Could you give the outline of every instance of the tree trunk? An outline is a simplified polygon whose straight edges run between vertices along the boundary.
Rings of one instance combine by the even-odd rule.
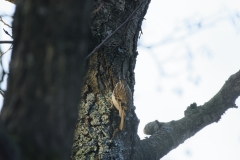
[[[83,1],[69,0],[53,0],[45,1],[37,0],[21,1],[19,0],[14,14],[13,31],[14,42],[10,67],[10,73],[8,79],[8,86],[4,101],[4,104],[1,113],[1,118],[7,133],[11,139],[11,141],[17,145],[20,154],[16,156],[12,156],[8,149],[0,155],[6,159],[17,159],[38,160],[42,159],[61,160],[65,160],[70,159],[74,134],[75,125],[77,118],[78,105],[80,99],[82,78],[84,74],[84,67],[83,62],[86,55],[88,46],[87,42],[89,35],[88,26],[91,7],[91,1],[87,0]],[[9,142],[1,141],[2,147]]]
[[[139,140],[137,133],[137,130],[139,121],[134,110],[134,106],[128,106],[131,108],[126,115],[123,131],[119,130],[120,118],[117,109],[111,105],[111,98],[114,87],[119,80],[119,76],[124,76],[133,94],[134,92],[135,77],[134,72],[137,54],[137,42],[141,29],[141,25],[147,10],[150,0],[142,1],[127,1],[123,0],[111,1],[96,1],[94,3],[94,10],[91,15],[91,27],[92,35],[90,49],[92,50],[106,38],[110,34],[120,26],[130,17],[130,20],[120,29],[96,52],[89,58],[87,65],[88,70],[85,77],[79,113],[79,119],[75,135],[75,140],[73,148],[73,159],[77,160],[94,159],[123,159],[128,160],[133,159],[134,149]]]

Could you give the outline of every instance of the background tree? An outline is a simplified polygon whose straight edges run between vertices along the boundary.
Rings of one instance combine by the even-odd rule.
[[[29,1],[18,1],[14,16],[13,29],[13,35],[14,41],[10,69],[10,73],[8,77],[8,88],[5,96],[4,103],[1,113],[1,118],[8,135],[17,147],[20,155],[15,155],[7,148],[0,151],[3,159],[33,159],[69,159],[71,151],[76,120],[84,68],[83,61],[87,51],[88,29],[90,10],[92,5],[90,1],[77,1],[73,0],[67,1],[52,1],[31,0]],[[1,140],[1,147],[7,147],[5,139]]]
[[[125,26],[117,31],[108,42],[104,43],[100,49],[91,56],[87,62],[87,72],[85,77],[79,110],[79,117],[75,134],[72,159],[159,159],[171,150],[193,135],[205,126],[219,120],[224,111],[231,107],[235,107],[234,102],[239,95],[239,73],[232,76],[218,94],[206,104],[200,107],[195,104],[190,105],[185,112],[185,117],[178,121],[172,121],[168,123],[160,123],[156,120],[145,127],[145,132],[149,134],[156,133],[148,139],[140,141],[137,132],[138,120],[134,111],[134,106],[128,106],[131,108],[126,116],[124,130],[120,131],[118,128],[120,121],[117,110],[111,104],[111,97],[114,87],[118,81],[119,74],[124,76],[133,93],[134,79],[134,69],[137,55],[136,46],[142,20],[145,14],[150,1],[139,2],[137,1],[94,1],[94,9],[91,15],[91,31],[92,35],[89,47],[89,51],[93,50],[100,43],[119,26],[125,22],[127,22]],[[55,27],[54,22],[59,26],[72,25],[71,16],[74,14],[69,14],[69,23],[63,22],[47,21],[50,17],[46,16],[46,30],[41,34],[34,36],[26,47],[26,42],[19,52],[23,54],[14,59],[14,53],[19,50],[13,50],[13,55],[11,66],[8,91],[6,96],[11,97],[16,94],[16,98],[8,102],[6,97],[2,115],[7,131],[17,137],[16,143],[17,143],[26,157],[52,158],[52,159],[61,157],[66,160],[68,155],[57,155],[64,148],[58,149],[42,149],[43,144],[48,142],[41,138],[41,133],[39,138],[38,133],[47,132],[46,137],[49,142],[56,140],[59,132],[48,127],[42,128],[43,124],[47,126],[53,124],[54,126],[63,127],[61,131],[67,131],[63,124],[51,123],[51,119],[47,119],[48,116],[39,113],[44,113],[54,118],[56,113],[62,116],[61,107],[64,103],[63,109],[70,104],[61,102],[62,98],[68,100],[74,97],[76,103],[79,87],[73,88],[69,91],[67,96],[58,96],[64,92],[63,86],[71,85],[71,82],[58,84],[67,77],[65,69],[65,59],[68,55],[61,58],[62,54],[57,54],[61,57],[51,58],[55,55],[54,53],[49,60],[60,60],[55,69],[51,73],[58,76],[59,83],[46,81],[37,77],[45,77],[45,74],[50,75],[46,69],[46,65],[52,65],[56,63],[44,60],[53,52],[62,53],[65,48],[61,46],[68,42],[73,38],[62,41],[69,34],[62,34],[62,30],[55,33]],[[18,25],[14,41],[16,48],[21,44],[19,37],[26,35],[30,39],[27,32],[23,32],[26,26],[19,27],[22,20],[17,21],[20,16],[14,20]],[[13,68],[14,60],[21,64],[26,61],[25,70],[16,70],[21,67]],[[32,119],[27,116],[32,116],[33,125],[27,125],[26,130],[16,123],[28,124],[27,120]],[[38,155],[35,154],[28,156],[30,152],[26,146],[30,146],[37,149]],[[47,39],[46,32],[48,35],[54,30],[54,41],[44,41]],[[32,57],[39,55],[40,57],[36,57],[39,63],[32,63],[35,58],[31,58],[31,51],[32,47]],[[73,68],[73,74],[79,74],[79,68]],[[48,153],[44,153],[43,157],[39,156],[39,151],[47,151]],[[81,77],[74,76],[72,80],[80,81]],[[36,12],[40,4],[35,3],[37,7],[30,11]],[[52,5],[53,11],[59,9],[57,5]],[[30,138],[29,145],[25,139],[28,138],[34,135],[33,139]],[[38,45],[43,43],[42,47],[36,51]],[[41,58],[41,53],[46,53],[45,58]],[[45,66],[39,73],[39,66]],[[28,114],[26,115],[23,109],[25,106]],[[19,121],[12,116],[18,115]],[[8,107],[9,102],[15,108]],[[32,35],[39,30],[34,29]],[[34,43],[29,50],[28,45]],[[31,27],[39,28],[38,24]],[[40,126],[35,130],[36,123]],[[65,10],[60,7],[64,13],[69,10]],[[32,97],[38,98],[32,102]],[[42,34],[46,36],[42,41]],[[31,106],[40,106],[32,109]],[[39,13],[32,15],[38,17]],[[74,124],[74,119],[69,123]],[[32,130],[37,135],[31,134]],[[68,27],[64,31],[70,31]],[[50,103],[49,107],[44,103]],[[27,17],[26,21],[32,19]],[[23,87],[18,86],[17,84],[23,85]],[[57,42],[55,46],[51,44]],[[78,50],[73,47],[73,51]],[[52,99],[48,97],[58,97]],[[74,102],[73,106],[78,106]],[[60,118],[56,118],[58,123]],[[45,106],[49,109],[44,110]],[[19,10],[16,10],[16,16]],[[76,29],[81,26],[75,26]],[[18,38],[18,32],[21,33]],[[130,21],[126,21],[129,17]],[[67,71],[72,70],[67,68]],[[16,76],[12,75],[14,72]],[[26,86],[30,88],[23,88]]]

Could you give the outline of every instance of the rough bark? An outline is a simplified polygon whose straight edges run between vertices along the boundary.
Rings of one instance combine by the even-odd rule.
[[[134,92],[135,77],[134,72],[137,54],[137,42],[141,28],[141,24],[148,7],[150,0],[142,1],[144,2],[136,1],[119,0],[105,1],[95,1],[94,3],[94,10],[91,17],[91,27],[92,35],[90,47],[90,52],[129,17],[140,4],[141,6],[139,9],[126,24],[126,25],[113,35],[110,40],[105,43],[100,49],[89,58],[87,66],[88,70],[85,77],[79,114],[79,119],[75,135],[75,142],[73,148],[73,159],[117,159],[132,159],[135,145],[139,140],[137,133],[137,129],[139,121],[134,110],[134,106],[129,106],[131,109],[126,114],[124,131],[119,131],[120,118],[117,109],[111,106],[111,97],[114,87],[119,79],[119,75],[122,74],[126,79],[129,86],[133,94]]]
[[[17,146],[20,154],[16,159],[26,159],[37,160],[44,159],[61,160],[70,159],[76,120],[81,91],[81,85],[84,69],[83,62],[87,52],[88,27],[91,7],[91,0],[82,1],[72,0],[51,0],[47,1],[37,0],[33,0],[23,1],[19,0],[16,9],[14,16],[13,29],[13,36],[14,40],[7,91],[5,96],[4,103],[1,113],[1,119],[8,135],[13,143]]]

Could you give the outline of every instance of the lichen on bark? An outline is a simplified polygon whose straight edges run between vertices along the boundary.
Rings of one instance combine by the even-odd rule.
[[[87,60],[86,64],[87,70],[84,82],[80,106],[79,109],[79,118],[75,135],[72,158],[73,160],[82,159],[130,159],[131,155],[133,151],[132,147],[135,142],[139,140],[137,133],[137,128],[139,121],[133,108],[128,114],[125,120],[126,126],[125,130],[120,132],[119,130],[120,118],[117,109],[112,106],[111,99],[112,92],[119,79],[119,75],[121,74],[125,77],[128,84],[134,94],[134,89],[135,79],[134,70],[136,62],[137,50],[137,41],[143,18],[150,2],[147,0],[143,4],[130,20],[120,29],[96,52]],[[94,0],[94,7],[91,18],[91,32],[92,36],[89,48],[89,52],[91,51],[128,18],[133,12],[142,2],[138,1],[115,0],[107,1],[102,1]],[[130,106],[128,107],[135,108],[134,106]]]

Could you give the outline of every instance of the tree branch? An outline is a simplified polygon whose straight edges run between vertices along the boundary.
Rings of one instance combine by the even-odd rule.
[[[219,92],[211,99],[202,106],[197,106],[195,102],[187,108],[184,113],[185,117],[177,121],[173,121],[160,125],[156,122],[149,122],[156,125],[146,125],[145,130],[148,134],[154,130],[157,132],[150,134],[154,134],[150,138],[140,141],[139,147],[137,148],[134,156],[134,160],[139,159],[157,160],[159,159],[178,146],[182,143],[187,139],[195,135],[199,131],[209,124],[219,121],[224,112],[230,108],[237,108],[235,102],[237,98],[240,94],[240,71],[231,76],[225,83]],[[159,130],[155,130],[157,125]]]
[[[4,0],[10,2],[11,3],[16,4],[16,0]]]
[[[10,35],[3,27],[3,30],[5,33],[6,34],[12,38],[13,38],[12,35]]]
[[[12,44],[14,42],[12,41],[0,41],[0,44],[8,43],[9,45],[9,43]]]
[[[0,16],[0,22],[2,22],[2,23],[10,28],[12,28],[9,24],[5,23],[2,19],[2,16]]]

